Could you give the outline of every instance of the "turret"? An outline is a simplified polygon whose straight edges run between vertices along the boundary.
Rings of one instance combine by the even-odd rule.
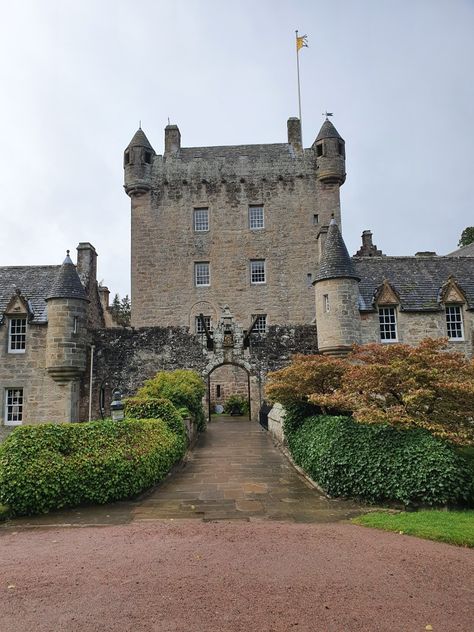
[[[318,341],[318,347],[321,353],[335,356],[346,355],[350,350],[352,345],[360,341],[359,286],[360,279],[356,274],[348,252],[336,222],[332,218],[326,237],[322,258],[314,279],[316,307],[316,321]]]
[[[46,298],[48,318],[46,360],[47,370],[54,380],[61,383],[65,383],[78,378],[84,372],[86,365],[86,337],[87,307],[88,299],[75,267],[67,250],[67,255]]]
[[[327,218],[334,217],[340,228],[341,224],[340,193],[340,187],[344,182],[346,177],[345,164],[345,142],[327,116],[312,146],[316,160],[316,177],[318,185],[318,196],[321,213]]]
[[[124,152],[124,160],[125,182],[124,187],[127,194],[131,197],[135,195],[141,195],[151,190],[151,180],[153,160],[156,154],[154,150],[140,126]]]

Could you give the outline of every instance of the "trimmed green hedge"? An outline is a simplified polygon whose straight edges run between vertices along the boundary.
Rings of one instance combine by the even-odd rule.
[[[132,497],[163,479],[173,464],[184,455],[186,444],[185,436],[173,433],[161,419],[128,419],[118,422],[108,420],[77,424],[41,424],[16,428],[0,446],[0,502],[9,506],[14,515],[24,515],[47,512],[54,509],[89,503],[103,503]]]
[[[299,465],[332,496],[357,497],[371,502],[400,501],[407,505],[411,503],[422,503],[432,505],[469,502],[473,498],[474,483],[472,473],[466,461],[448,444],[434,437],[425,430],[400,430],[384,425],[363,425],[343,416],[316,416],[305,419],[299,426],[296,422],[291,412],[285,426],[289,448],[295,462]]]
[[[183,435],[186,432],[182,416],[171,401],[167,398],[151,397],[131,397],[124,400],[124,410],[126,418],[145,419],[162,419],[171,430],[179,435]],[[185,409],[181,409],[184,414]]]

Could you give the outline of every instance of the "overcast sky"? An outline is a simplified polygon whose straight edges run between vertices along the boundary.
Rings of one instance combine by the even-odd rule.
[[[180,126],[183,146],[286,142],[286,118],[297,115],[294,29],[308,35],[309,47],[300,52],[305,147],[311,145],[322,123],[324,110],[334,112],[333,122],[346,141],[347,180],[341,191],[344,236],[351,254],[358,248],[361,231],[372,228],[375,243],[387,254],[400,255],[428,249],[443,254],[455,249],[462,229],[474,223],[474,0],[103,0],[1,0],[0,39],[0,180],[1,184],[0,265],[60,264],[68,247],[74,252],[79,241],[91,241],[99,253],[99,279],[122,295],[130,291],[130,201],[123,191],[122,153],[140,122],[157,153],[163,153],[163,129],[169,119]]]

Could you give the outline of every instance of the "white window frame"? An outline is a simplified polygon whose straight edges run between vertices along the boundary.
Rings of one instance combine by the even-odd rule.
[[[252,314],[252,323],[256,319],[254,326],[251,333],[254,334],[266,334],[268,330],[267,318],[267,314]]]
[[[25,353],[26,349],[27,322],[27,317],[16,317],[14,318],[9,318],[8,341],[8,353],[15,354],[20,354]],[[23,337],[23,348],[13,348],[12,343],[15,336],[15,342],[17,337]],[[14,324],[19,322],[17,321],[21,321],[24,325],[24,330],[19,333],[17,331],[13,332]],[[15,324],[15,328],[19,325]]]
[[[445,313],[447,336],[450,341],[464,341],[464,332],[463,313],[461,305],[447,304],[445,307]],[[454,325],[460,332],[461,336],[454,336],[450,335],[450,325]],[[460,318],[449,318],[454,315],[458,316]],[[457,324],[460,327],[456,327]]]
[[[378,306],[378,312],[379,334],[381,343],[386,344],[394,343],[398,342],[398,325],[397,310],[395,306],[386,305]],[[387,334],[394,334],[394,336],[387,336]]]
[[[7,426],[14,426],[21,425],[23,421],[24,403],[24,391],[22,387],[17,387],[15,388],[6,388],[4,394],[4,424]],[[10,415],[12,419],[8,419]],[[11,398],[11,403],[8,402]],[[16,419],[12,418],[16,417]]]
[[[201,320],[199,316],[195,316],[195,333],[198,335],[205,335],[205,331],[202,325],[202,324]],[[212,325],[212,317],[209,315],[203,315],[209,332],[211,331]]]
[[[209,287],[211,283],[210,262],[194,262],[194,278],[196,287]],[[207,282],[202,282],[202,279],[207,279]],[[202,271],[207,269],[207,274]]]
[[[252,285],[261,285],[266,284],[266,263],[265,259],[255,259],[250,261],[250,281]],[[261,276],[263,271],[263,280],[254,280],[257,276]]]
[[[250,205],[248,210],[249,216],[249,226],[250,230],[261,230],[265,228],[264,205]]]
[[[209,207],[196,207],[193,211],[193,224],[194,232],[209,232]]]

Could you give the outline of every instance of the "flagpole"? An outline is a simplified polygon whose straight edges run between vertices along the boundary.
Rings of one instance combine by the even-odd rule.
[[[301,134],[301,138],[302,136],[302,124],[301,105],[301,101],[300,78],[299,60],[298,37],[298,30],[295,31],[296,35],[296,50],[297,72],[298,95],[299,115]]]

